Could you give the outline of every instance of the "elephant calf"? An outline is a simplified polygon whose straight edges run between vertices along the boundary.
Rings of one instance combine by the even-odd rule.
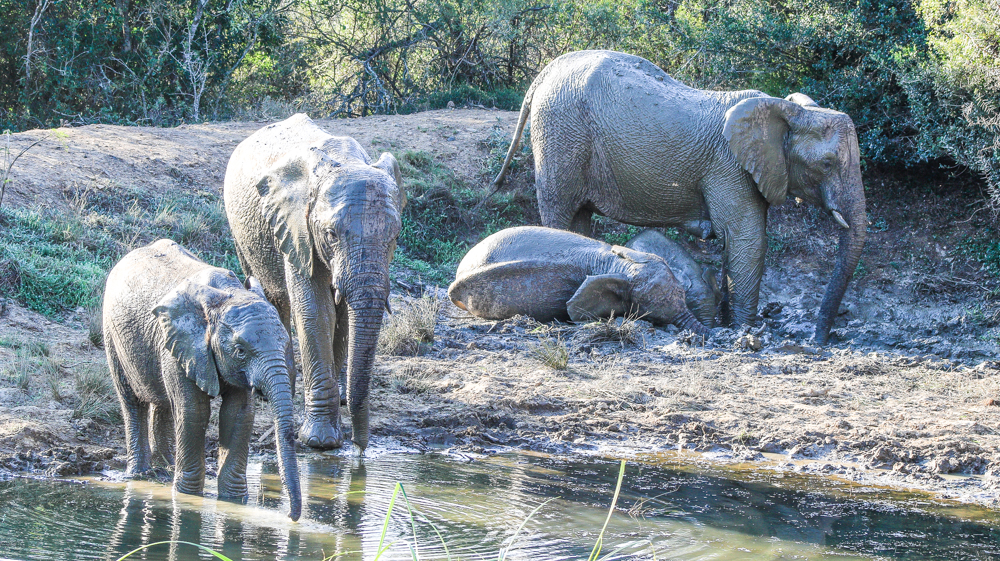
[[[699,321],[709,328],[714,328],[722,296],[717,284],[714,268],[704,268],[685,250],[681,244],[664,236],[655,230],[645,230],[628,242],[625,247],[638,251],[656,255],[664,259],[684,289],[686,305]]]
[[[685,306],[684,291],[663,259],[654,255],[616,246],[563,230],[529,226],[507,229],[491,235],[472,248],[460,263],[455,280],[449,288],[449,296],[456,305],[477,316],[489,319],[503,319],[519,314],[529,315],[539,321],[563,320],[582,321],[636,314],[654,323],[675,325],[705,335],[707,331]]]
[[[199,494],[203,491],[205,470],[205,437],[211,411],[210,398],[220,395],[218,495],[224,498],[243,498],[247,495],[246,466],[254,417],[251,388],[268,400],[275,416],[275,434],[280,475],[290,501],[290,518],[298,520],[302,508],[295,450],[292,396],[288,372],[288,336],[274,307],[265,298],[255,279],[248,279],[248,291],[232,272],[208,265],[171,240],[161,240],[128,253],[109,273],[104,298],[103,319],[104,339],[110,370],[125,420],[128,475],[134,476],[149,470],[153,459],[175,464],[174,487],[178,492]],[[176,457],[171,459],[171,440],[176,440]]]

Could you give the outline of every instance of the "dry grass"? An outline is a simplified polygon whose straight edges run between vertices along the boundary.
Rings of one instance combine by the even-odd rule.
[[[569,354],[565,344],[560,337],[553,338],[549,337],[541,340],[536,344],[529,346],[528,350],[531,356],[543,364],[555,370],[564,370],[568,369]]]
[[[97,419],[109,423],[118,422],[121,418],[119,403],[112,383],[110,374],[104,364],[88,364],[80,367],[75,373],[75,388],[79,401],[73,412],[73,418],[86,418]]]
[[[91,306],[86,309],[85,314],[85,321],[88,331],[88,340],[95,348],[103,348],[103,323],[102,310],[101,306]]]
[[[380,332],[377,348],[377,353],[382,355],[405,356],[412,356],[417,355],[421,344],[433,343],[437,319],[441,304],[437,298],[423,297],[411,301],[387,317]]]
[[[589,343],[597,343],[612,342],[619,343],[623,347],[627,345],[642,345],[644,341],[643,332],[645,327],[639,321],[640,317],[636,315],[629,315],[624,317],[616,318],[612,317],[605,320],[591,322],[579,327],[573,337],[573,344],[578,345]]]

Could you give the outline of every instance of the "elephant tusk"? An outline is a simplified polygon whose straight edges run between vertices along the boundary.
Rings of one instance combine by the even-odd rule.
[[[388,297],[387,297],[385,301],[385,310],[392,316],[393,312],[390,305]]]
[[[850,227],[840,212],[836,210],[832,210],[831,213],[833,217],[838,224],[845,229],[850,229]]]
[[[341,291],[339,289],[335,289],[334,294],[335,305],[340,305],[343,300],[343,296]]]

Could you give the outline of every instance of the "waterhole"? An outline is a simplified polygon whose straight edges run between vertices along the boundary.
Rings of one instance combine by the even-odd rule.
[[[319,560],[340,554],[338,559],[497,559],[501,552],[510,560],[588,559],[597,541],[613,497],[620,464],[598,458],[560,458],[521,453],[474,459],[446,455],[388,453],[361,459],[331,455],[300,455],[304,515],[297,524],[288,520],[274,463],[250,463],[251,495],[246,505],[215,500],[209,487],[205,498],[173,494],[168,484],[95,480],[68,482],[21,479],[0,482],[0,560],[115,559],[138,547],[164,541],[183,541],[205,545],[234,560]],[[615,559],[727,560],[910,559],[973,560],[1000,559],[1000,516],[993,511],[791,473],[700,466],[649,458],[628,461],[617,505],[603,536],[601,558]],[[184,543],[154,545],[129,559],[213,559],[212,555]],[[392,499],[398,482],[406,492]]]

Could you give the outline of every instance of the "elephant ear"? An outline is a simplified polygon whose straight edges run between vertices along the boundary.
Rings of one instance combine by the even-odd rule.
[[[744,100],[727,110],[723,132],[738,162],[753,178],[760,192],[771,205],[779,205],[784,202],[788,191],[788,165],[785,148],[785,140],[790,128],[789,121],[803,111],[802,106],[786,100],[770,97],[758,97]]]
[[[279,249],[288,262],[292,264],[301,275],[311,277],[313,270],[313,247],[308,225],[308,218],[313,202],[309,166],[304,159],[293,157],[280,162],[258,182],[257,189],[260,196],[260,209],[263,216],[270,226]]]
[[[260,282],[254,276],[249,276],[244,283],[244,287],[248,290],[254,293],[264,300],[267,300],[262,286]]]
[[[795,103],[804,107],[819,107],[817,103],[810,97],[806,95],[799,92],[796,92],[786,96],[785,100]]]
[[[184,374],[193,381],[207,394],[214,397],[220,393],[219,376],[209,343],[209,311],[229,298],[229,294],[206,285],[184,281],[176,288],[165,295],[152,309],[152,314],[156,317],[163,336],[165,346],[176,360]]]
[[[397,210],[401,211],[407,206],[407,196],[403,184],[402,179],[397,160],[389,153],[386,152],[381,154],[379,160],[372,165],[375,167],[381,169],[394,179],[398,190],[397,203]]]
[[[621,316],[625,315],[628,311],[629,280],[626,276],[619,274],[605,274],[601,275],[591,275],[587,277],[567,304],[567,310],[572,321],[576,322],[589,321],[610,317],[614,315]]]

